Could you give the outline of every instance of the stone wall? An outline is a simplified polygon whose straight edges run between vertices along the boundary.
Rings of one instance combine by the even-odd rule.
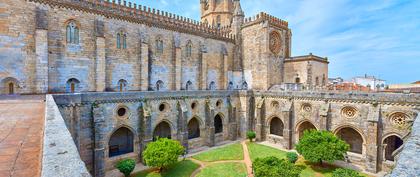
[[[81,159],[71,135],[67,128],[63,118],[61,115],[52,95],[46,95],[45,130],[43,141],[42,173],[42,177],[60,176],[85,177],[91,177],[84,163]]]
[[[180,141],[187,149],[191,150],[205,146],[213,146],[226,141],[245,138],[245,132],[249,130],[256,130],[258,141],[268,141],[282,145],[285,149],[292,149],[305,129],[312,127],[319,130],[328,130],[340,136],[350,143],[355,151],[348,153],[345,163],[370,172],[389,171],[388,166],[394,162],[384,158],[386,147],[385,139],[392,136],[402,139],[410,133],[411,122],[417,115],[416,109],[420,106],[419,95],[355,93],[293,92],[213,91],[179,91],[177,92],[137,92],[115,93],[94,93],[59,95],[55,95],[56,101],[77,146],[81,156],[87,167],[96,176],[101,176],[108,170],[112,169],[115,162],[120,159],[130,157],[142,161],[141,152],[147,144],[153,140],[155,131],[162,122],[169,125],[170,137]],[[109,157],[109,141],[111,134],[122,127],[128,128],[134,135],[134,151],[121,156]],[[188,122],[194,118],[199,122],[200,137],[188,140]],[[275,117],[279,118],[283,126],[281,135],[274,135],[270,132],[271,120]],[[222,118],[223,130],[221,134],[215,133],[215,118],[218,114]],[[125,108],[127,113],[123,115],[118,115],[119,108]],[[350,136],[354,138],[345,139]]]

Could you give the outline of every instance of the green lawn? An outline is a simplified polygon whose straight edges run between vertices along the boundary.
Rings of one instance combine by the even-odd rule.
[[[244,163],[232,162],[229,162],[225,163],[218,163],[210,165],[199,172],[196,177],[246,177],[247,175],[246,167]]]
[[[248,147],[249,154],[252,161],[253,161],[257,158],[261,158],[270,156],[274,156],[279,158],[281,159],[285,159],[286,157],[286,152],[267,146],[255,143],[247,143]]]
[[[215,149],[205,152],[199,154],[192,157],[195,159],[206,162],[220,161],[223,160],[242,160],[243,158],[243,152],[242,145],[238,143],[236,144],[228,145],[224,147]]]
[[[199,165],[194,163],[193,162],[189,160],[184,160],[186,161],[181,161],[175,164],[166,170],[161,173],[161,174],[154,170],[155,171],[149,170],[140,172],[136,174],[132,175],[132,177],[190,177],[193,172],[198,168],[199,168]]]

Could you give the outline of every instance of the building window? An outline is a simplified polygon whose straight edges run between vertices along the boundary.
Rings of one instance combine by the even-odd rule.
[[[223,131],[223,125],[222,118],[219,114],[215,116],[214,120],[215,134],[220,133],[224,132]]]
[[[78,44],[79,42],[79,29],[75,22],[76,21],[70,21],[67,25],[66,29],[67,43],[70,44]]]
[[[186,86],[186,88],[184,89],[188,90],[192,90],[193,85],[191,81],[187,81]]]
[[[326,79],[325,74],[323,74],[322,83],[323,86],[327,85],[326,84]]]
[[[127,34],[122,31],[121,31],[117,33],[117,48],[120,49],[126,49],[127,47],[127,41],[126,43],[127,38]]]
[[[300,78],[297,77],[295,80],[295,83],[298,84],[300,83]]]
[[[7,93],[11,94],[14,94],[15,90],[14,92],[14,82],[13,84],[12,82],[8,84],[8,88],[9,92]]]
[[[118,91],[121,92],[128,90],[126,89],[127,85],[128,85],[126,80],[122,79],[118,81]]]
[[[219,28],[221,27],[221,18],[219,14],[216,19],[216,27]]]
[[[161,55],[159,54],[163,54],[163,41],[160,37],[156,39],[156,54]]]
[[[67,83],[67,87],[66,91],[70,93],[74,93],[77,92],[78,87],[80,83],[80,81],[74,78],[72,78],[68,80]]]
[[[319,78],[317,76],[315,80],[315,85],[318,86],[319,84]]]
[[[187,57],[191,57],[192,55],[192,43],[193,42],[189,41],[186,46],[186,55]]]
[[[164,89],[164,82],[160,80],[159,79],[156,83],[156,91],[160,91],[160,90]]]
[[[209,88],[207,89],[212,90],[216,90],[216,85],[214,81],[211,81],[209,85]]]
[[[242,84],[242,89],[244,90],[248,90],[248,85],[246,81],[245,80]]]
[[[192,139],[201,137],[200,136],[200,134],[199,121],[195,118],[193,118],[189,121],[188,126],[188,139]]]

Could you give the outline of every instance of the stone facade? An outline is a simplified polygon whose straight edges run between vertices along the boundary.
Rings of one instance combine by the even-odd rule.
[[[50,0],[46,1],[36,0],[1,1],[0,58],[0,94],[62,93],[67,92],[136,91],[157,90],[210,90],[245,89],[266,90],[290,83],[298,74],[302,84],[313,84],[306,77],[313,78],[323,76],[327,77],[328,63],[325,59],[318,57],[308,57],[304,59],[291,57],[291,31],[288,27],[288,23],[275,17],[262,13],[246,19],[238,0],[208,1],[201,1],[202,11],[202,23],[187,18],[124,1],[98,1]],[[222,26],[215,26],[213,20],[220,17]],[[312,63],[313,69],[306,66],[306,61]],[[213,19],[209,23],[204,22]]]
[[[411,123],[416,117],[420,108],[419,95],[355,94],[312,92],[281,92],[227,91],[191,91],[187,92],[140,92],[118,93],[97,93],[54,95],[55,99],[77,146],[82,159],[86,164],[88,169],[96,176],[103,176],[107,170],[113,169],[113,165],[118,159],[130,157],[142,161],[141,153],[146,145],[154,139],[153,135],[162,135],[158,127],[162,124],[167,124],[168,137],[179,140],[190,152],[202,147],[211,147],[229,141],[246,138],[245,132],[249,130],[257,131],[257,141],[269,141],[281,145],[286,149],[292,149],[297,142],[303,131],[308,129],[329,130],[342,138],[351,145],[351,152],[348,151],[345,163],[359,169],[375,173],[382,171],[389,171],[393,164],[394,152],[402,148],[402,143],[386,140],[392,136],[404,142],[410,131]],[[121,127],[126,128],[133,133],[133,151],[115,156],[111,156],[112,147],[110,137]],[[194,118],[198,123],[196,131],[190,123]],[[124,115],[119,112],[120,108],[125,108]],[[216,122],[220,117],[220,125]],[[191,138],[191,134],[199,135]]]

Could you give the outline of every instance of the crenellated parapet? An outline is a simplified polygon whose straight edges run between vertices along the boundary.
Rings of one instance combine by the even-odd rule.
[[[266,21],[270,24],[269,25],[283,29],[288,29],[288,22],[263,12],[260,12],[260,13],[252,17],[245,18],[243,27],[249,26],[260,23],[261,22]]]
[[[150,26],[185,33],[196,35],[204,37],[231,42],[234,42],[235,37],[227,27],[219,28],[213,27],[208,24],[167,12],[125,1],[118,0],[117,2],[114,0],[61,0],[28,0],[29,2],[42,3],[54,7],[65,8],[75,10],[83,11],[87,13],[91,13],[101,15],[109,18],[113,18],[139,24],[144,24]]]

